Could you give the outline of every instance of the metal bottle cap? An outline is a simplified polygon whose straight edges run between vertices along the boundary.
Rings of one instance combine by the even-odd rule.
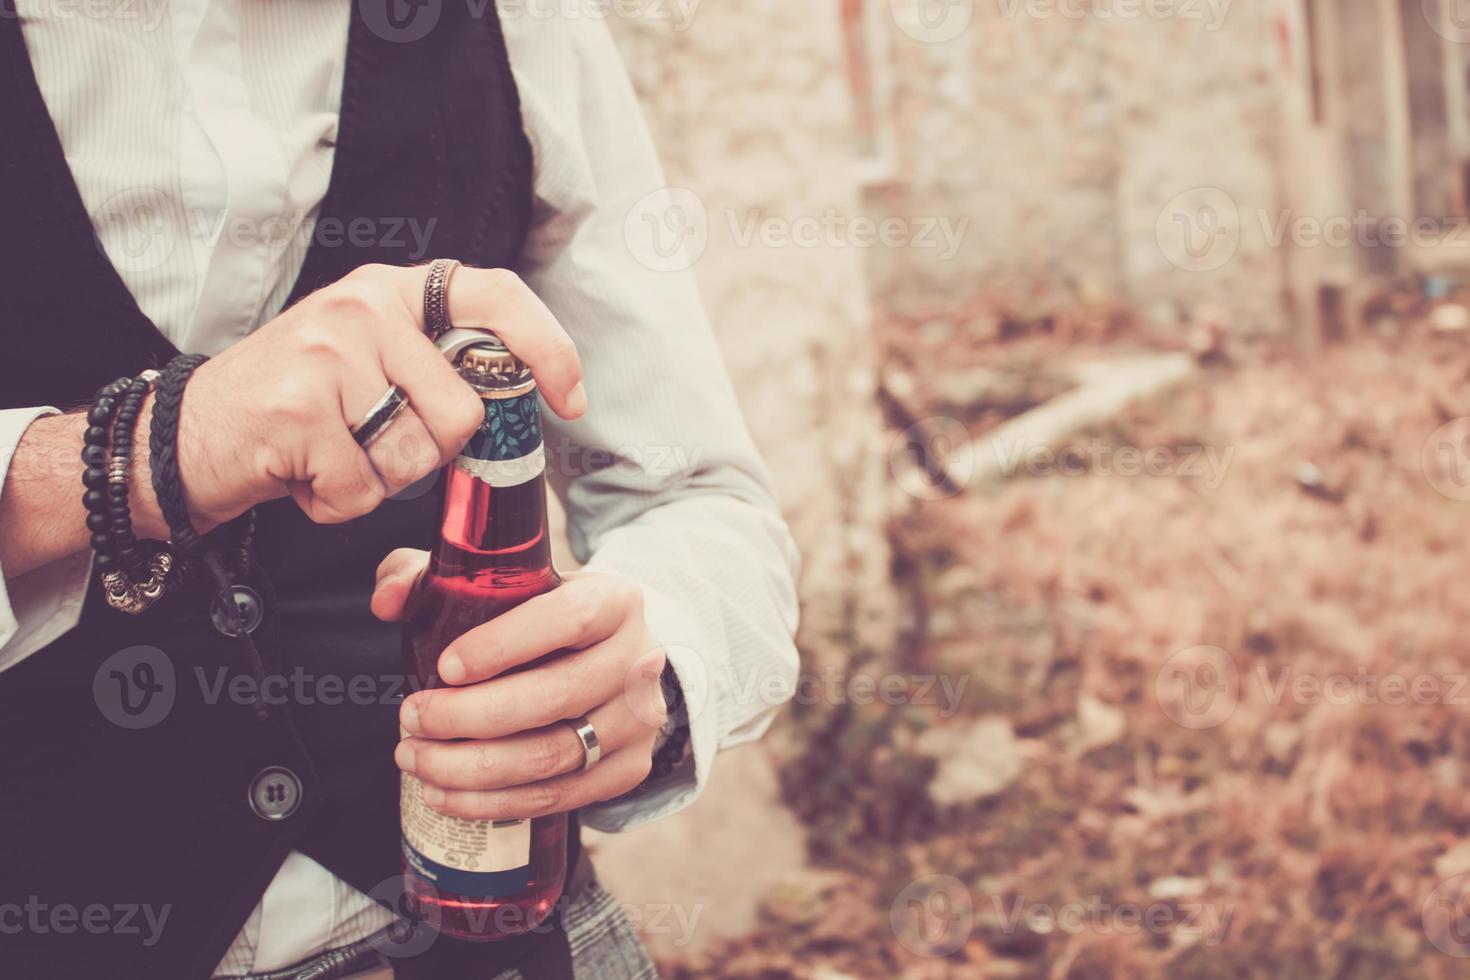
[[[502,346],[483,344],[467,348],[460,356],[457,366],[460,376],[485,397],[509,397],[522,394],[534,388],[535,382],[528,367],[510,351]]]
[[[517,357],[491,332],[475,329],[453,328],[440,336],[435,344],[457,369],[461,376],[484,396],[501,398],[519,395],[534,388],[535,382],[528,367]]]

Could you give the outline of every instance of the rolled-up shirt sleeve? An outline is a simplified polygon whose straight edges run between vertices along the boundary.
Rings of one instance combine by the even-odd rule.
[[[12,577],[0,566],[0,674],[50,643],[75,626],[80,616],[91,566],[91,554],[82,552]],[[56,409],[47,407],[0,410],[0,494],[11,477],[11,465],[21,437],[35,420],[45,415],[56,414]]]
[[[584,810],[584,823],[601,830],[625,830],[688,805],[705,783],[716,751],[759,736],[796,687],[796,551],[764,467],[743,422],[691,271],[659,271],[639,261],[624,236],[628,216],[651,194],[663,194],[666,185],[634,93],[605,24],[597,18],[537,18],[507,14],[503,20],[537,164],[535,221],[519,271],[572,335],[583,363],[590,408],[583,419],[570,424],[545,413],[549,474],[566,507],[572,551],[591,570],[617,573],[638,582],[644,592],[646,621],[673,668],[685,702],[693,760],[643,792]]]

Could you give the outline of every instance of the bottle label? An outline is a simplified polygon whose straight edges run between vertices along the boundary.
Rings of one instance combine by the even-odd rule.
[[[401,814],[404,856],[411,869],[445,893],[474,898],[488,898],[517,894],[527,889],[530,881],[531,823],[526,820],[502,822],[469,820],[445,815],[432,810],[422,802],[422,782],[412,774],[402,773]]]
[[[534,390],[508,399],[483,398],[485,421],[461,452],[456,463],[458,467],[493,487],[502,488],[517,486],[530,481],[545,470],[545,453],[541,429],[538,394]]]

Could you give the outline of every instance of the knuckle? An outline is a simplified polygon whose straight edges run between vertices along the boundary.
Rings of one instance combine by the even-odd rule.
[[[553,783],[541,782],[522,787],[523,805],[527,813],[541,814],[559,812],[567,793],[558,785]]]
[[[312,422],[319,414],[316,406],[319,395],[319,386],[298,372],[282,373],[277,380],[258,395],[258,410],[276,436]]]
[[[548,720],[561,720],[569,717],[573,707],[572,698],[572,686],[568,684],[552,684],[546,692],[543,710]]]
[[[449,770],[441,751],[442,747],[431,740],[417,739],[414,748],[414,761],[415,773],[423,782],[439,786],[447,786],[446,779]]]
[[[454,415],[451,421],[454,436],[461,442],[467,441],[485,421],[485,406],[479,396],[466,385],[460,385],[460,393],[456,398],[453,408]]]
[[[388,489],[376,473],[364,473],[360,469],[349,475],[344,475],[341,481],[339,494],[331,494],[343,498],[340,504],[344,509],[357,512],[353,516],[372,511],[386,499]]]
[[[298,356],[331,362],[340,362],[346,354],[340,335],[327,321],[314,321],[298,327],[295,338]]]
[[[644,594],[642,588],[629,579],[619,577],[614,579],[613,593],[616,598],[619,607],[632,615],[641,616],[644,610]]]
[[[648,778],[652,771],[652,749],[650,744],[648,752],[639,752],[635,761],[630,764],[627,776],[621,789],[623,793],[640,785]]]
[[[438,452],[426,453],[421,439],[415,434],[411,433],[399,438],[393,442],[391,450],[381,449],[375,445],[369,453],[369,457],[378,473],[390,483],[400,488],[413,484],[437,468]]]
[[[587,585],[574,582],[565,587],[564,608],[565,621],[573,634],[583,638],[590,633],[596,622],[600,604],[599,600],[593,589]]]
[[[649,727],[655,730],[661,729],[668,720],[669,715],[668,706],[662,692],[661,686],[655,681],[653,688],[649,693],[648,698],[649,707],[646,720]]]
[[[485,774],[493,772],[499,768],[495,761],[494,753],[490,744],[486,742],[479,742],[473,746],[474,769],[481,777],[477,782],[482,782]]]
[[[528,746],[527,755],[528,764],[534,774],[544,777],[559,773],[564,761],[564,753],[556,738],[551,736],[541,736],[532,740]]]
[[[501,699],[489,696],[483,691],[478,691],[482,698],[479,710],[474,714],[478,737],[485,738],[494,738],[504,734],[507,727],[507,715],[506,706]]]
[[[381,294],[376,285],[367,279],[350,277],[323,291],[320,300],[322,318],[333,321],[350,321],[356,324],[364,322],[374,322],[378,319],[381,306]],[[302,327],[307,330],[318,321],[314,321]]]
[[[340,280],[341,283],[375,283],[402,272],[402,268],[382,263],[366,263],[355,268]]]
[[[567,365],[569,367],[579,364],[579,355],[575,341],[568,335],[561,333],[552,338],[548,343],[547,350],[550,360]],[[580,373],[577,379],[580,380]]]
[[[488,292],[501,293],[525,292],[529,291],[520,276],[512,270],[503,268],[482,269],[484,289]]]
[[[442,715],[444,707],[443,698],[444,691],[427,690],[417,696],[416,706],[418,719],[418,727],[422,736],[432,738],[440,735],[445,727],[442,722]]]

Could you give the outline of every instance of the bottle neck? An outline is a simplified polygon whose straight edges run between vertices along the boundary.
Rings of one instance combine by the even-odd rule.
[[[532,587],[538,580],[555,577],[548,529],[545,460],[535,388],[511,397],[492,397],[495,392],[482,392],[486,420],[443,475],[445,490],[439,540],[431,560],[430,575],[471,580],[490,588]]]

